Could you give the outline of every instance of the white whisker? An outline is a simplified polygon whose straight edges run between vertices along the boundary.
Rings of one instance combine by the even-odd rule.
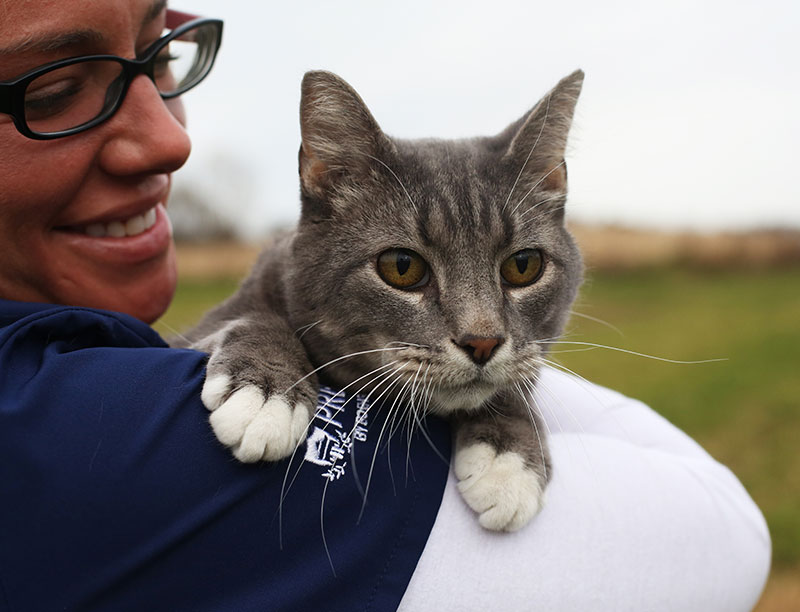
[[[391,173],[403,190],[412,207],[417,215],[419,214],[417,207],[410,195],[407,189],[401,180],[395,172],[384,162],[376,157],[369,154],[364,154],[368,157],[379,163]]]
[[[335,363],[361,355],[387,351],[404,350],[404,347],[390,348],[385,348],[373,349],[354,352],[331,360],[324,364],[316,368],[296,381],[283,392],[287,393],[297,385],[311,376],[323,369]]]
[[[297,339],[302,339],[305,334],[311,329],[315,326],[322,322],[322,318],[312,323],[302,326],[294,331],[296,336],[302,329],[302,334],[301,332]]]
[[[562,160],[541,177],[528,191],[516,205],[511,213],[513,215],[519,207],[535,189],[555,171],[565,165],[565,161]],[[565,194],[561,193],[545,201],[548,201],[562,197],[565,197]],[[544,203],[545,200],[534,205],[531,209],[534,209]]]
[[[568,344],[585,346],[610,350],[664,362],[683,365],[693,365],[728,361],[728,358],[718,358],[699,360],[677,360],[650,355],[616,347],[588,342],[568,341],[564,340],[552,341],[546,341],[540,340],[536,342],[542,344]]]
[[[618,334],[624,337],[624,333],[620,329],[608,322],[604,320],[582,313],[572,310],[570,310],[569,313],[574,316],[589,320],[605,326]]]

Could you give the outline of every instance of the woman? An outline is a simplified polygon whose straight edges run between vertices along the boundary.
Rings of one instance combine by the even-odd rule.
[[[176,286],[174,250],[166,212],[171,173],[182,165],[191,151],[179,94],[199,83],[213,66],[222,24],[167,10],[164,0],[33,0],[23,3],[0,0],[0,447],[0,609],[19,610],[264,610],[614,609],[747,610],[755,604],[769,567],[769,541],[763,519],[735,478],[679,432],[643,406],[604,389],[586,388],[569,377],[546,371],[544,382],[554,410],[569,402],[574,431],[550,423],[555,473],[544,512],[527,528],[513,535],[484,532],[458,497],[448,466],[437,455],[450,453],[447,425],[431,419],[428,440],[400,440],[377,459],[368,492],[362,487],[376,451],[376,434],[354,441],[320,433],[293,462],[256,466],[239,465],[213,439],[200,398],[205,356],[192,351],[169,349],[147,325],[164,313]],[[360,405],[332,400],[321,417],[350,432]]]

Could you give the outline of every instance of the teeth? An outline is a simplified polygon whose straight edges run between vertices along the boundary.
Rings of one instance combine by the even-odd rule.
[[[106,224],[100,223],[90,224],[84,228],[84,233],[92,237],[115,237],[117,238],[135,236],[142,233],[154,225],[156,221],[156,213],[155,206],[141,215],[137,215],[128,219],[119,221],[114,221]]]

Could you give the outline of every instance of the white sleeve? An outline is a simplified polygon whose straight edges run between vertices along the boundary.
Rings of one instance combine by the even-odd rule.
[[[523,611],[622,611],[731,612],[751,610],[758,600],[769,570],[771,547],[765,519],[734,475],[683,433],[640,402],[550,369],[543,371],[534,403],[547,423],[553,468],[544,509],[528,526],[512,534],[486,532],[459,496],[452,470],[431,535],[399,609],[407,612],[492,610]]]

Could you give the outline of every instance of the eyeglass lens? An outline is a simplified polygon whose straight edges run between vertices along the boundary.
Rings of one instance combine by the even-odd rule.
[[[48,71],[29,83],[25,91],[24,104],[25,121],[30,130],[42,134],[64,131],[79,127],[113,111],[126,88],[126,75],[122,64],[114,59],[103,59],[79,62]],[[176,96],[194,86],[206,76],[213,62],[217,32],[212,24],[203,24],[182,34],[160,49],[152,62],[152,77],[160,94],[165,97]]]

